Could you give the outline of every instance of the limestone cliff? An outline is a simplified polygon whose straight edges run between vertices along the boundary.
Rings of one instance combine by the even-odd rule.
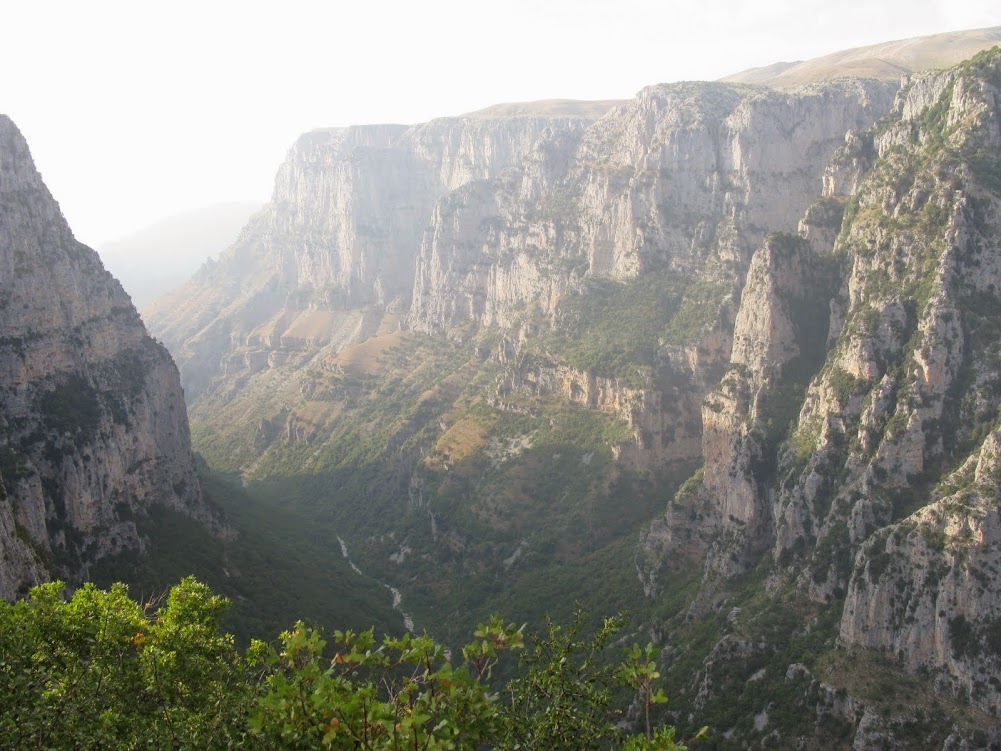
[[[580,117],[493,117],[447,118],[412,127],[388,125],[314,131],[299,138],[278,173],[271,202],[247,225],[238,241],[214,263],[208,265],[186,285],[152,306],[146,314],[150,325],[176,355],[187,389],[195,396],[225,369],[257,368],[253,363],[298,358],[329,345],[335,350],[372,336],[383,312],[403,312],[409,307],[420,241],[439,198],[497,176],[526,157],[550,130],[575,132],[590,122]]]
[[[926,171],[894,181],[892,194],[882,189],[882,207],[902,218],[912,261],[920,270],[903,279],[903,311],[895,315],[885,302],[883,316],[904,322],[905,330],[870,333],[871,347],[853,349],[850,361],[859,377],[879,384],[880,396],[863,412],[858,435],[870,467],[869,485],[885,488],[875,509],[853,517],[894,520],[863,545],[851,574],[841,632],[846,641],[899,653],[910,669],[933,669],[943,685],[995,713],[1001,709],[1001,652],[996,635],[1001,616],[997,573],[997,410],[1001,400],[996,376],[1001,343],[995,325],[1001,287],[1001,195],[997,178],[1001,148],[1001,55],[981,56],[950,74],[916,78],[898,100],[899,122],[878,137],[885,159],[925,159]],[[873,299],[872,286],[855,281],[855,297]],[[887,359],[905,364],[895,373],[888,373]],[[880,420],[886,421],[882,441],[873,438]],[[894,252],[884,263],[893,263],[901,254],[891,239]],[[909,289],[916,305],[913,311],[906,307]],[[915,243],[922,235],[931,242]]]
[[[793,440],[801,457],[812,449],[796,482],[790,482],[777,503],[776,555],[793,548],[803,536],[842,534],[854,546],[910,506],[921,505],[927,487],[981,435],[996,400],[988,357],[998,343],[979,322],[991,316],[998,277],[996,247],[997,198],[991,187],[998,144],[995,57],[955,72],[915,79],[898,95],[893,122],[873,133],[878,159],[855,195],[839,246],[847,264],[842,292],[833,303],[835,325],[826,365],[808,392]],[[809,478],[829,478],[837,466],[843,476],[841,487]],[[840,571],[833,586],[843,588],[848,571]],[[793,456],[785,464],[794,469]]]
[[[985,440],[978,452],[945,478],[935,500],[907,518],[877,531],[863,545],[852,573],[840,629],[841,636],[846,642],[895,654],[910,671],[934,671],[939,689],[966,697],[996,716],[1001,710],[1001,580],[1001,515],[997,506],[1001,437],[995,430]]]
[[[663,85],[644,89],[634,100],[616,107],[575,138],[566,134],[546,140],[520,168],[490,183],[475,185],[437,206],[418,257],[413,305],[408,320],[413,327],[433,332],[472,319],[484,325],[510,326],[551,316],[563,298],[586,277],[632,278],[665,267],[679,273],[701,273],[710,259],[745,269],[752,250],[771,232],[793,232],[806,207],[821,193],[824,167],[849,130],[865,128],[888,110],[895,86],[871,82],[843,81],[801,89],[787,95],[760,88],[708,83]]]
[[[906,78],[890,115],[867,132],[850,134],[827,168],[824,199],[807,211],[798,240],[779,262],[773,238],[754,255],[737,316],[730,370],[704,403],[703,472],[672,504],[666,517],[649,531],[639,560],[648,591],[658,591],[672,550],[685,550],[705,562],[707,579],[771,566],[770,586],[777,590],[791,582],[795,591],[828,607],[841,607],[840,636],[844,646],[886,652],[902,669],[931,674],[940,691],[967,699],[995,716],[1001,706],[1001,660],[996,639],[1001,598],[997,586],[997,412],[1001,399],[997,376],[1001,342],[996,324],[1001,286],[1001,185],[1001,54],[995,50],[947,72]],[[829,231],[845,202],[839,237]],[[790,316],[796,297],[813,305]],[[702,541],[693,548],[678,541],[683,537]]]
[[[110,553],[143,546],[133,520],[155,502],[208,520],[190,452],[187,418],[177,371],[167,351],[148,335],[126,293],[102,266],[95,252],[76,241],[34,166],[24,139],[9,118],[0,117],[0,438],[0,471],[4,488],[0,511],[0,595],[10,598],[49,574],[80,580],[90,562]]]

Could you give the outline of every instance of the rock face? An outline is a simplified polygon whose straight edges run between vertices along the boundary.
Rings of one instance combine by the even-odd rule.
[[[879,396],[860,417],[859,438],[866,437],[871,486],[881,486],[892,504],[852,515],[870,525],[890,516],[894,523],[880,529],[862,546],[851,573],[840,634],[849,642],[900,654],[908,668],[934,670],[940,683],[996,715],[1001,709],[1001,590],[998,583],[997,538],[1001,518],[997,502],[998,435],[995,430],[1000,396],[996,368],[1001,347],[995,325],[1001,287],[1001,193],[997,179],[1001,146],[1001,55],[983,56],[949,74],[916,78],[898,99],[899,121],[877,137],[878,148],[887,160],[932,159],[925,170],[895,182],[892,194],[876,174],[859,197],[878,196],[885,211],[903,220],[904,229],[889,238],[889,257],[858,263],[848,290],[857,308],[867,299],[888,319],[905,322],[904,331],[870,332],[871,346],[854,348],[845,363],[870,382],[878,384]],[[906,293],[894,301],[874,296],[872,277],[905,255],[903,260],[921,266],[900,280]],[[922,507],[903,518],[892,503],[902,497]],[[881,412],[886,425],[882,441],[872,440]],[[894,359],[907,365],[893,375],[885,363]]]
[[[191,456],[186,412],[177,372],[167,351],[148,335],[127,295],[101,264],[95,252],[76,241],[33,164],[24,139],[10,120],[0,115],[0,463],[4,489],[0,512],[0,595],[11,598],[50,574],[77,580],[84,576],[89,563],[107,554],[142,545],[133,520],[151,504],[159,503],[208,520]]]
[[[996,323],[1001,304],[1001,184],[1001,54],[995,50],[948,72],[906,78],[889,117],[865,133],[852,133],[827,170],[825,197],[805,214],[800,240],[770,238],[753,257],[737,315],[729,372],[705,401],[703,441],[704,475],[648,534],[642,559],[648,589],[656,592],[661,568],[682,535],[701,540],[694,553],[705,562],[708,579],[747,571],[771,559],[773,587],[792,581],[796,590],[819,603],[844,603],[839,629],[843,645],[885,652],[907,671],[931,673],[940,691],[966,698],[995,717],[1001,708],[1001,665],[997,482],[1000,338]],[[838,240],[823,225],[831,225],[843,195],[848,197]],[[812,310],[796,307],[812,300]]]
[[[241,359],[258,354],[266,363],[272,352],[333,344],[338,348],[374,334],[371,326],[344,326],[342,311],[404,312],[408,309],[414,282],[415,263],[424,231],[440,197],[497,176],[524,159],[549,132],[579,132],[589,121],[583,118],[521,116],[498,119],[478,117],[444,119],[417,126],[368,126],[316,131],[301,136],[278,173],[272,201],[244,230],[236,244],[178,291],[165,297],[146,312],[151,327],[174,352],[191,395],[203,392],[237,350]]]
[[[510,326],[533,316],[551,316],[563,297],[585,277],[633,278],[661,268],[700,273],[711,260],[745,269],[751,253],[769,232],[793,232],[805,209],[820,192],[824,167],[849,130],[865,127],[888,109],[894,87],[882,84],[844,81],[801,89],[788,96],[761,88],[705,83],[664,85],[644,89],[635,99],[612,110],[576,138],[566,133],[543,141],[517,171],[491,183],[475,185],[437,206],[418,257],[413,304],[408,320],[417,330],[436,331],[472,319],[484,325]]]
[[[997,681],[1001,665],[1001,518],[997,506],[1001,436],[992,431],[977,453],[947,477],[938,499],[899,522],[879,530],[864,543],[854,565],[841,624],[841,637],[850,643],[899,655],[904,665],[912,671],[935,670],[939,689],[967,697],[996,716],[1001,710],[1001,691]]]

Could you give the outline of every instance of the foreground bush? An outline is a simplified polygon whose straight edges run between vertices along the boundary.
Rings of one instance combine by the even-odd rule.
[[[0,748],[174,749],[363,749],[367,751],[462,749],[593,749],[620,745],[631,751],[685,749],[674,741],[674,729],[650,727],[649,707],[666,699],[655,683],[657,650],[633,648],[617,666],[598,659],[610,638],[623,625],[619,619],[608,619],[592,636],[581,637],[582,615],[566,628],[550,623],[546,634],[522,654],[522,671],[498,690],[491,676],[503,654],[525,649],[523,631],[496,618],[478,629],[458,660],[427,636],[377,639],[372,632],[334,632],[328,642],[320,631],[298,624],[275,644],[256,642],[242,655],[219,622],[229,603],[190,577],[172,589],[164,602],[135,603],[121,584],[104,591],[87,584],[66,600],[62,583],[37,586],[26,601],[0,604]],[[618,685],[633,691],[645,719],[645,733],[626,739],[615,729],[610,692]]]

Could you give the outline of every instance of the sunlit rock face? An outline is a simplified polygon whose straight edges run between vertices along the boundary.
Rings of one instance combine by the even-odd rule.
[[[633,100],[616,107],[580,133],[554,132],[545,135],[520,168],[495,181],[470,185],[437,204],[418,256],[410,325],[423,330],[439,330],[472,318],[484,325],[511,326],[529,307],[548,317],[583,277],[634,278],[658,267],[700,272],[709,260],[732,262],[745,269],[751,253],[769,232],[793,232],[806,207],[820,194],[826,162],[851,129],[865,128],[889,108],[893,86],[853,81],[807,87],[788,95],[760,88],[707,83],[661,85],[645,89]]]
[[[11,597],[50,575],[80,579],[90,563],[109,553],[142,547],[134,519],[156,502],[209,521],[193,466],[186,413],[177,371],[167,351],[148,335],[127,295],[101,264],[96,252],[77,242],[35,168],[24,138],[9,119],[0,115],[0,461],[5,499],[0,506],[0,595]]]

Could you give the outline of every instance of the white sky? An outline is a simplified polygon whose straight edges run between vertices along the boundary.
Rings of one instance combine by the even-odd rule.
[[[27,138],[37,165],[79,239],[96,246],[179,211],[220,201],[269,198],[276,169],[297,135],[312,128],[375,122],[413,123],[474,110],[498,102],[558,98],[628,98],[645,85],[666,81],[708,79],[781,60],[806,59],[850,47],[939,32],[1001,25],[999,0],[563,0],[368,0],[347,3],[336,0],[225,1],[0,0],[5,33],[0,50],[0,111],[11,116]]]

